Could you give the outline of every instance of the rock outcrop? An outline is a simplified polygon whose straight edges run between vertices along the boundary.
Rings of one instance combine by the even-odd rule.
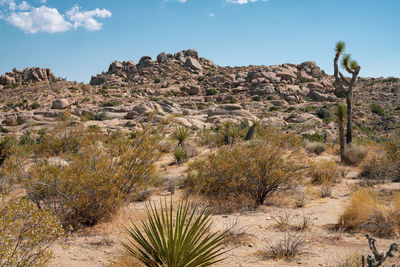
[[[51,70],[49,69],[34,67],[36,68],[27,68],[22,71],[15,69],[11,72],[6,73],[0,77],[0,84],[3,85],[7,85],[22,84],[32,82],[51,81],[55,79],[55,77]]]

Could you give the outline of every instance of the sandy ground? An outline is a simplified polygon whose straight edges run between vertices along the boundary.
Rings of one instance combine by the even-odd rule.
[[[318,188],[307,189],[308,200],[303,208],[295,208],[285,205],[265,205],[256,210],[226,215],[214,215],[213,220],[213,230],[224,230],[231,228],[234,239],[225,247],[229,250],[224,261],[214,266],[246,266],[250,267],[267,266],[337,266],[338,261],[346,255],[356,252],[365,254],[369,253],[368,244],[364,234],[360,233],[353,234],[339,232],[333,229],[345,207],[349,199],[353,185],[357,182],[354,178],[359,173],[356,168],[346,167],[346,177],[333,187],[332,196],[328,198],[323,198],[313,195],[312,190],[317,192]],[[129,225],[130,220],[137,221],[144,217],[146,203],[131,203],[121,209],[111,222],[102,223],[90,229],[85,229],[74,234],[66,246],[54,245],[55,258],[49,266],[115,266],[122,254],[121,241],[125,239],[124,225]],[[268,244],[274,244],[283,238],[285,233],[275,227],[277,216],[290,213],[292,218],[292,224],[300,224],[304,215],[313,219],[313,225],[307,230],[305,235],[306,245],[303,253],[297,256],[289,262],[282,260],[275,260],[268,258],[265,252]],[[175,179],[184,178],[187,166],[184,164],[179,166],[166,164],[172,158],[162,158],[160,166],[162,177]],[[170,195],[164,187],[153,194],[151,199],[157,201]],[[398,240],[377,239],[378,248],[385,251],[392,242]],[[182,196],[182,192],[177,190],[173,197],[174,201],[178,201]],[[313,158],[317,160],[331,158],[333,156],[322,156]],[[399,263],[400,259],[397,255],[391,263]],[[391,184],[391,188],[400,186]]]

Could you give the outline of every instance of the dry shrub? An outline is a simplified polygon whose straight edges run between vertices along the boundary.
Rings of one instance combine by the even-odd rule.
[[[19,198],[13,199],[6,201],[3,196],[0,200],[0,266],[44,266],[54,257],[50,247],[55,241],[64,236],[64,232],[62,227],[58,218],[52,214],[49,210],[39,209],[32,203],[25,199]]]
[[[362,256],[358,253],[356,252],[345,255],[342,259],[338,260],[336,267],[360,267],[362,259]]]
[[[373,190],[368,188],[365,188],[355,192],[351,195],[350,202],[341,216],[339,220],[339,224],[347,230],[356,230],[361,228],[361,227],[373,213],[377,210],[380,205],[380,202],[377,195]]]
[[[392,197],[383,204],[378,198],[376,194],[370,189],[363,189],[354,193],[351,198],[350,203],[341,217],[341,225],[347,230],[363,230],[382,238],[387,238],[395,236],[400,231],[400,193],[394,192]]]
[[[358,146],[353,144],[345,148],[344,159],[345,163],[355,166],[358,166],[366,157],[368,153],[368,149],[367,148],[363,146]]]
[[[188,188],[193,192],[197,192],[212,198],[225,200],[231,197],[245,196],[253,200],[257,206],[264,203],[265,199],[275,193],[280,191],[297,182],[302,178],[304,165],[300,163],[301,154],[294,150],[283,151],[281,146],[276,143],[270,143],[265,141],[252,142],[247,144],[240,144],[230,147],[226,146],[222,147],[212,154],[205,160],[197,160],[189,166],[189,173],[187,183]],[[197,175],[192,175],[194,170]]]
[[[96,132],[95,137],[92,130],[79,130],[81,134],[79,138],[75,139],[71,133],[62,133],[54,132],[55,137],[51,135],[42,143],[37,144],[32,151],[41,151],[45,146],[46,148],[33,159],[23,151],[16,153],[5,163],[7,167],[7,173],[18,178],[25,186],[30,199],[39,207],[48,208],[59,216],[63,225],[80,226],[78,225],[91,226],[103,219],[108,219],[123,201],[132,200],[147,187],[155,182],[155,162],[160,155],[158,145],[161,138],[159,129],[147,127],[144,131],[137,133],[135,138],[130,139],[119,133],[104,135]],[[65,157],[59,157],[57,161],[51,161],[46,158],[36,158],[39,154],[45,156],[48,151],[53,152],[57,151]],[[77,141],[77,145],[72,150],[69,141],[64,144],[60,141],[59,136],[68,136]],[[69,132],[65,127],[61,130]],[[62,151],[61,147],[69,147]],[[73,128],[73,133],[77,130]]]
[[[315,184],[321,185],[322,184],[331,184],[337,180],[339,176],[339,169],[337,163],[333,161],[318,161],[310,163],[310,167],[311,173],[310,173],[312,181]]]
[[[315,153],[315,154],[319,155],[326,151],[326,145],[322,143],[317,142],[313,142],[311,143],[307,143],[306,146],[306,150],[311,153]]]
[[[368,184],[372,184],[382,183],[386,181],[391,181],[395,182],[400,181],[400,137],[394,137],[387,142],[382,148],[374,151],[373,155],[364,162],[362,166],[362,170],[361,177],[365,179]]]
[[[306,240],[306,235],[302,232],[294,233],[286,232],[283,238],[274,244],[267,244],[266,255],[269,258],[276,259],[283,259],[287,261],[291,260],[296,256],[305,252]]]
[[[323,198],[331,197],[332,193],[332,185],[329,183],[325,184],[323,184],[320,189],[320,196]]]

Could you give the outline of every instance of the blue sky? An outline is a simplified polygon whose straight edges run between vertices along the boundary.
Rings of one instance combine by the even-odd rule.
[[[107,69],[112,60],[133,60],[137,63],[141,56],[148,55],[155,58],[158,53],[164,51],[173,53],[188,48],[196,48],[200,55],[213,60],[216,64],[233,66],[250,65],[267,65],[287,63],[300,63],[307,60],[313,60],[329,73],[332,73],[333,47],[339,39],[347,42],[347,50],[362,66],[361,76],[400,76],[400,0],[201,0],[73,0],[0,0],[0,74],[15,68],[22,69],[29,66],[49,67],[58,76],[79,81],[89,81],[90,76]]]

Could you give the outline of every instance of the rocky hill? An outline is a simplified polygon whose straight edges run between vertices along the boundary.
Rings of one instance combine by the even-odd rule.
[[[20,133],[52,126],[59,117],[67,110],[78,120],[88,125],[97,125],[103,129],[118,129],[127,131],[140,127],[151,118],[152,123],[173,115],[179,123],[198,129],[208,128],[227,120],[237,121],[259,119],[263,123],[281,127],[289,131],[297,131],[310,134],[317,133],[328,138],[335,138],[336,127],[332,108],[339,99],[335,94],[332,76],[328,75],[313,62],[265,66],[227,67],[217,66],[210,60],[198,56],[197,50],[191,49],[174,54],[160,53],[155,60],[148,56],[142,57],[137,65],[132,61],[121,62],[113,61],[106,72],[93,76],[89,84],[78,83],[56,78],[49,69],[29,68],[22,71],[14,70],[1,76],[0,81],[1,102],[0,107],[3,111],[0,115],[1,131],[3,135],[11,132]],[[373,135],[378,137],[383,133],[388,133],[400,127],[400,80],[396,78],[360,78],[355,94],[355,109],[354,116],[357,135]]]

